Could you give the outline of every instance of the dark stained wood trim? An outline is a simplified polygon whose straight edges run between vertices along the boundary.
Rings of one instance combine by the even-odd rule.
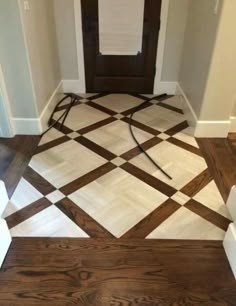
[[[105,107],[94,102],[95,101],[91,101],[87,103],[86,104],[86,105],[90,105],[89,106],[94,108],[107,114],[113,116],[117,114],[118,113]]]
[[[54,119],[53,121],[52,119],[52,124],[55,123],[54,128],[58,130],[60,132],[64,133],[65,135],[67,134],[71,134],[69,133],[75,132],[71,129],[69,128],[64,124],[61,128],[61,124],[57,122],[56,124]]]
[[[205,206],[198,202],[192,199],[189,202],[184,205],[184,207],[188,208],[188,209],[197,214],[208,221],[225,231],[227,231],[229,225],[232,221],[219,214]]]
[[[164,108],[175,112],[183,115],[184,114],[183,110],[168,104],[162,103],[164,102],[161,102],[157,103],[157,106],[163,107]]]
[[[41,193],[44,195],[46,195],[56,190],[56,188],[44,178],[36,172],[29,166],[28,166],[25,171],[24,175],[23,176],[27,181]]]
[[[189,196],[189,197],[193,197],[207,185],[213,180],[213,178],[209,172],[209,171],[210,170],[206,169],[181,189],[181,192]]]
[[[45,198],[41,198],[35,202],[25,207],[9,216],[5,219],[8,225],[9,229],[10,229],[23,222],[30,218],[36,214],[51,206],[52,204],[50,201]]]
[[[46,143],[37,147],[37,148],[34,155],[41,153],[54,147],[62,144],[66,142],[71,140],[71,138],[67,136],[63,136],[61,137],[56,139],[52,141]]]
[[[119,157],[121,157],[127,161],[137,156],[142,153],[142,152],[139,147],[136,147],[123,154]],[[156,137],[154,137],[141,144],[144,150],[147,150],[164,141]]]
[[[83,187],[88,184],[118,167],[109,162],[105,164],[88,173],[84,175],[72,182],[60,188],[60,190],[63,194],[67,196],[72,193]]]
[[[143,182],[154,188],[164,194],[170,197],[175,194],[177,190],[169,185],[165,183],[153,176],[144,171],[137,167],[127,162],[119,167],[121,168],[132,175],[139,179]]]
[[[141,239],[146,237],[161,224],[176,211],[180,208],[182,207],[182,206],[171,199],[169,199],[166,201],[142,220],[136,225],[121,237],[121,238],[128,239]]]
[[[146,132],[155,136],[161,133],[161,132],[144,124],[137,121],[133,119],[132,120],[132,126],[133,126],[142,130]],[[129,124],[130,120],[129,118],[125,117],[121,119],[123,121],[128,124]]]
[[[173,137],[171,137],[166,140],[166,141],[179,147],[186,150],[199,156],[202,157],[202,153],[201,153],[200,149],[197,148],[177,139]]]
[[[111,160],[117,157],[117,155],[116,155],[102,147],[90,140],[82,136],[79,137],[73,140],[75,140],[76,141],[87,148],[104,158],[110,161]]]
[[[84,211],[74,203],[74,202],[67,198],[65,198],[54,205],[59,209],[77,225],[92,238],[115,238],[112,234],[103,227],[96,221]]]
[[[117,119],[113,117],[108,117],[110,118],[107,118],[103,120],[86,127],[79,130],[77,132],[81,134],[82,135],[83,135],[90,132],[94,130],[102,127],[111,123],[115,121],[117,121]]]
[[[136,106],[129,109],[125,111],[121,112],[122,115],[127,116],[131,115],[134,111],[136,111],[137,108],[139,106],[139,107],[138,111],[140,111],[147,108],[151,106],[152,106],[154,105],[150,102],[146,102],[145,104],[143,100],[143,102],[141,101],[139,102],[141,102],[140,105],[140,107],[139,105]],[[143,104],[141,107],[142,102],[143,103]]]
[[[186,121],[184,121],[179,124],[173,127],[166,131],[165,130],[165,134],[169,134],[167,135],[172,136],[176,134],[189,127],[188,122]]]

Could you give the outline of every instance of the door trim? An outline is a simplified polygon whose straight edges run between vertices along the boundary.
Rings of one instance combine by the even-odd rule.
[[[167,23],[168,19],[169,7],[169,0],[163,0],[161,8],[161,22],[159,35],[157,51],[156,68],[156,73],[154,81],[154,93],[159,94],[163,87],[162,84],[161,79],[163,67],[164,52],[166,39]],[[76,39],[77,53],[77,57],[79,77],[77,88],[79,88],[81,93],[86,93],[85,78],[84,52],[83,42],[82,23],[81,4],[81,0],[74,0],[74,7],[75,25]]]
[[[9,138],[14,136],[14,131],[13,127],[11,110],[9,97],[7,91],[2,68],[1,63],[0,66],[0,94],[2,97],[2,102],[0,106],[0,136],[3,137],[9,137]]]

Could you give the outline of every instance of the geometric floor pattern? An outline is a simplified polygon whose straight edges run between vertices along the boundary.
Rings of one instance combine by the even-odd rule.
[[[152,96],[120,94],[83,94],[71,111],[62,130],[57,126],[42,138],[39,145],[9,203],[4,215],[13,236],[30,237],[65,237],[143,239],[195,239],[222,240],[230,222],[230,216],[195,139],[192,134],[182,110],[181,99],[176,96],[155,97],[136,113],[133,119],[134,133],[142,146],[162,167],[172,177],[172,181],[164,176],[146,157],[137,147],[130,134],[128,126],[129,117],[135,107]],[[65,108],[65,103],[59,110],[55,117],[59,117]]]

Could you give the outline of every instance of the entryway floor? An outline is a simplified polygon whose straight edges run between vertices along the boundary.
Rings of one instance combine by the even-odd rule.
[[[129,132],[128,121],[133,108],[150,97],[142,95],[108,94],[86,94],[81,96],[80,100],[73,108],[65,124],[65,128],[61,131],[56,127],[43,137],[22,178],[13,195],[4,215],[13,236],[24,237],[67,237],[180,239],[223,240],[226,229],[231,221],[224,202],[210,173],[197,143],[192,135],[182,110],[182,102],[180,97],[167,97],[150,101],[147,106],[135,114],[133,123],[135,135],[146,150],[174,179],[170,180],[157,170],[138,149]],[[65,104],[57,114],[57,117],[64,111]]]

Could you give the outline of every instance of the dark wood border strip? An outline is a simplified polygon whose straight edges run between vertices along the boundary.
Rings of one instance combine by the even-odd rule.
[[[57,112],[67,109],[67,108],[70,103],[71,102],[68,103],[57,108],[56,112]],[[81,102],[77,101],[73,104],[72,110],[73,108],[74,107],[78,105],[83,104]],[[81,99],[83,99],[82,97]]]
[[[142,152],[139,147],[136,147],[123,154],[119,157],[121,157],[127,161],[137,156],[142,153]],[[141,144],[144,150],[147,150],[162,142],[164,140],[157,138],[159,137],[154,137]]]
[[[46,143],[39,146],[37,148],[34,155],[41,153],[54,147],[62,144],[72,139],[66,135],[61,137]]]
[[[162,96],[155,98],[157,99],[153,99],[160,102],[165,101],[175,96],[173,95],[169,95],[165,94],[167,95],[160,95]]]
[[[105,96],[109,95],[111,93],[105,92],[101,93],[94,93],[94,95],[89,97],[83,97],[86,99],[91,101],[94,100],[98,99]]]
[[[189,202],[184,205],[184,207],[185,207],[203,218],[208,221],[225,231],[227,231],[229,224],[233,221],[231,221],[223,216],[214,211],[198,202],[192,199]]]
[[[177,139],[173,137],[171,137],[166,140],[166,141],[181,148],[197,155],[201,157],[202,157],[202,155],[200,149],[197,148],[184,142]]]
[[[94,130],[102,127],[111,123],[115,121],[117,121],[117,119],[113,117],[108,117],[110,118],[107,118],[103,120],[88,126],[81,129],[76,132],[81,133],[79,134],[83,135],[90,132]]]
[[[125,111],[121,112],[122,115],[127,116],[128,116],[136,110],[139,104],[137,104],[137,106],[131,108]],[[144,104],[143,103],[142,107],[141,107],[137,110],[140,111],[147,108],[151,106],[152,106],[154,105],[150,102],[148,102]],[[146,100],[148,100],[147,98]],[[141,106],[141,103],[140,104]]]
[[[97,179],[102,176],[117,168],[115,165],[109,162],[84,175],[72,182],[60,188],[60,190],[63,194],[67,196],[81,188]]]
[[[86,105],[90,105],[89,106],[94,108],[107,114],[113,116],[117,114],[118,114],[118,113],[105,107],[98,104],[93,101],[89,101],[91,102],[87,102]]]
[[[168,136],[172,136],[176,134],[189,127],[189,125],[187,121],[184,121],[179,124],[171,128],[164,132],[164,133],[170,135]]]
[[[172,106],[168,104],[162,103],[164,102],[160,102],[156,104],[156,105],[164,108],[175,112],[183,115],[184,114],[183,110],[176,107]]]
[[[133,126],[142,130],[146,132],[155,136],[160,134],[161,132],[144,124],[133,119],[132,120],[132,126]],[[129,118],[125,117],[126,118],[122,118],[121,120],[126,123],[129,124],[130,120]]]
[[[193,197],[194,196],[199,192],[208,184],[213,180],[213,178],[209,172],[209,170],[208,168],[205,170],[197,176],[191,181],[183,187],[180,191],[185,194],[189,196],[189,197]]]
[[[54,128],[58,130],[60,132],[65,133],[63,134],[68,134],[74,132],[73,130],[64,125],[61,127],[61,124],[57,122],[54,126]],[[52,123],[55,123],[55,120],[52,120]]]
[[[50,201],[45,198],[41,198],[35,202],[25,207],[9,216],[5,219],[10,229],[23,222],[40,212],[49,207],[52,205],[53,205]]]
[[[121,238],[128,239],[142,239],[146,237],[162,223],[167,219],[182,206],[171,199],[166,200],[162,205],[157,208],[151,213],[121,237]]]
[[[154,188],[160,192],[170,197],[176,193],[177,191],[176,189],[165,183],[153,176],[144,171],[137,167],[127,162],[119,167],[121,168],[130,174],[141,180],[143,182]]]
[[[29,166],[28,166],[25,171],[23,177],[35,188],[41,193],[44,195],[46,195],[56,190],[56,188],[43,177],[40,175]]]
[[[110,161],[111,160],[117,157],[117,155],[116,155],[102,147],[88,139],[82,136],[78,137],[79,138],[73,139],[76,141],[87,148],[106,159]]]
[[[67,198],[63,199],[54,205],[59,209],[69,218],[84,231],[92,238],[116,238],[112,234],[103,227],[96,221],[84,211],[75,204],[74,202]]]

